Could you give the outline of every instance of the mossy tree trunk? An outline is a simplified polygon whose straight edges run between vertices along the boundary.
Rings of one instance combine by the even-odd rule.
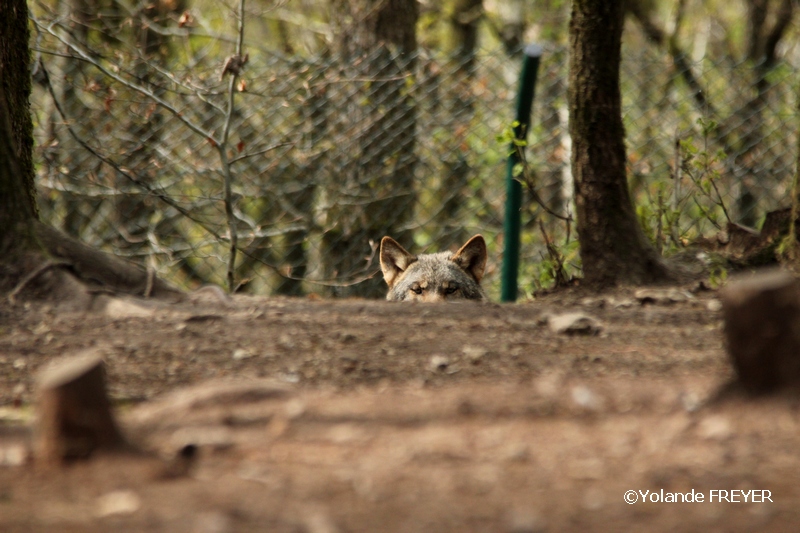
[[[573,144],[572,159],[578,232],[585,283],[596,288],[622,284],[643,284],[667,279],[670,275],[652,245],[647,240],[636,218],[626,178],[626,159],[619,78],[623,13],[623,0],[575,0],[572,5],[570,29],[569,99],[570,115],[569,127]]]

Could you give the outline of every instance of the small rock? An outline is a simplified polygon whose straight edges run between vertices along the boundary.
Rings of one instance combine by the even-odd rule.
[[[340,338],[341,342],[346,343],[351,343],[357,340],[357,336],[355,334],[351,333],[342,333],[341,335],[340,333]]]
[[[634,292],[634,296],[642,305],[650,303],[657,305],[669,305],[675,303],[687,301],[695,298],[688,292],[673,288],[668,289],[640,289]]]
[[[565,314],[550,316],[548,319],[548,327],[555,333],[573,335],[596,335],[602,331],[602,327],[597,319],[589,315],[581,313],[565,313]]]
[[[597,395],[591,391],[588,387],[581,385],[571,388],[571,397],[575,404],[585,409],[592,410],[598,410],[601,406],[601,402]]]
[[[617,300],[612,297],[610,302],[613,308],[617,309],[624,308],[628,308],[634,306],[634,300],[629,298],[625,298]]]
[[[115,515],[127,515],[135,513],[141,506],[141,499],[135,492],[128,490],[118,490],[101,495],[97,500],[95,514],[99,518]]]
[[[251,358],[255,355],[249,351],[245,349],[237,348],[239,349],[235,349],[232,356],[234,360],[242,360]]]
[[[717,299],[712,299],[714,300],[709,300],[706,305],[707,309],[712,312],[716,312],[721,311],[723,306],[721,301]]]
[[[118,298],[108,298],[105,304],[104,309],[105,314],[111,318],[115,319],[134,318],[145,318],[155,316],[155,310],[136,303]]]
[[[697,411],[702,404],[702,402],[698,395],[694,393],[688,392],[680,395],[680,401],[684,409],[688,412],[692,412]]]
[[[297,372],[293,372],[284,372],[279,375],[280,380],[286,383],[295,384],[300,382],[300,374]]]
[[[715,415],[707,417],[701,421],[698,427],[698,435],[702,438],[709,440],[723,440],[729,437],[733,431],[730,422],[726,417],[719,415]]]
[[[294,420],[302,416],[306,411],[306,404],[301,400],[296,398],[287,402],[284,407],[284,412],[286,417],[290,420]]]
[[[446,370],[450,362],[448,357],[441,355],[435,355],[430,358],[428,366],[431,371],[442,371]]]
[[[230,296],[220,287],[216,285],[205,285],[195,290],[189,294],[189,300],[197,304],[206,304],[217,305],[222,304],[228,306],[231,304],[232,300]]]
[[[477,346],[467,345],[462,348],[462,352],[470,362],[474,363],[478,363],[487,353],[487,349]]]
[[[584,307],[597,308],[601,308],[605,307],[606,303],[607,303],[605,299],[599,298],[585,297],[580,300],[579,304]]]
[[[32,333],[33,333],[38,336],[48,333],[50,331],[50,327],[46,324],[42,322],[32,329]]]
[[[21,466],[27,461],[29,454],[25,446],[21,445],[14,445],[3,448],[0,448],[0,466],[14,467]]]

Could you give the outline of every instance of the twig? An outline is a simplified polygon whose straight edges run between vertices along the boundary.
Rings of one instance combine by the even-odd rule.
[[[47,261],[25,277],[19,283],[12,291],[7,298],[11,305],[15,305],[16,301],[16,298],[23,289],[32,281],[37,277],[46,271],[51,268],[63,266],[71,266],[71,263],[64,261]]]
[[[233,164],[239,161],[266,153],[281,147],[288,146],[292,146],[296,144],[294,141],[288,141],[273,145],[263,149],[256,152],[249,153],[233,158],[229,160],[229,164]]]
[[[693,194],[691,197],[696,206],[700,211],[704,218],[710,221],[718,230],[722,230],[722,227],[714,220],[709,212],[698,200]]]
[[[524,151],[521,146],[516,146],[517,154],[520,162],[522,165],[523,182],[526,186],[537,204],[544,209],[547,213],[556,218],[564,221],[568,223],[572,220],[572,216],[569,214],[565,216],[555,212],[544,203],[533,184],[533,180],[530,174],[529,168]]]
[[[725,206],[722,194],[721,194],[711,173],[709,168],[708,153],[708,140],[707,136],[704,136],[704,150],[706,155],[704,157],[704,167],[705,173],[708,177],[709,181],[717,196],[717,200],[715,203],[720,206],[728,222],[732,222],[731,218]]]
[[[568,281],[564,269],[563,260],[560,254],[549,238],[546,232],[543,221],[539,218],[539,224],[545,243],[548,254],[554,262],[556,266],[555,271],[555,281],[557,287],[562,287],[567,285]]]
[[[228,107],[221,140],[217,145],[223,172],[224,182],[224,199],[230,242],[230,247],[227,276],[228,290],[232,293],[236,287],[235,278],[235,266],[238,240],[232,195],[232,174],[227,155],[227,147],[234,110],[236,85],[239,74],[239,69],[229,69],[230,75],[228,94]],[[236,54],[240,59],[242,57],[244,33],[245,0],[240,0],[239,5],[238,36]],[[222,72],[225,73],[227,69]]]
[[[146,299],[150,297],[152,292],[155,276],[155,270],[150,260],[149,262],[148,260],[146,274],[147,272],[145,291],[144,289],[143,297]]]

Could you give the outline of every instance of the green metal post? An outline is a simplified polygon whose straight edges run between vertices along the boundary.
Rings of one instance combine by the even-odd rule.
[[[513,172],[515,167],[520,161],[516,146],[512,145],[512,150],[507,163],[506,185],[507,193],[505,207],[504,230],[504,250],[501,277],[502,275],[501,302],[516,302],[518,289],[519,251],[520,245],[520,229],[521,225],[520,216],[522,189],[521,183],[514,177]],[[534,91],[542,49],[539,45],[531,44],[525,47],[516,108],[516,121],[517,125],[514,129],[514,135],[516,140],[526,140],[534,96]]]

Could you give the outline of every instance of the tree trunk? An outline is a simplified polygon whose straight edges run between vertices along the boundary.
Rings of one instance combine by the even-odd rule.
[[[570,109],[569,127],[573,144],[572,159],[578,232],[585,283],[594,287],[655,282],[668,278],[668,272],[654,249],[647,240],[636,218],[627,182],[619,77],[623,23],[623,0],[574,0],[570,25],[569,103]]]
[[[9,252],[14,252],[34,246],[33,223],[37,216],[33,180],[32,149],[32,123],[28,101],[31,89],[29,65],[30,61],[27,7],[25,0],[7,0],[0,3],[0,256],[8,257]]]
[[[25,193],[29,197],[26,201],[27,207],[36,212],[33,180],[34,172],[32,159],[33,127],[30,113],[29,98],[31,90],[30,65],[30,53],[27,45],[29,37],[27,5],[24,0],[4,0],[0,5],[0,68],[3,72],[2,76],[3,90],[6,95],[9,120],[14,142],[15,152]],[[13,46],[13,43],[25,43],[25,46]]]
[[[441,209],[437,215],[440,232],[440,240],[438,244],[442,249],[465,242],[469,236],[463,222],[463,209],[469,195],[468,184],[473,171],[468,160],[467,138],[470,132],[475,106],[474,84],[477,70],[476,57],[480,21],[483,13],[482,0],[453,0],[446,6],[450,14],[448,22],[449,28],[446,50],[449,62],[446,66],[446,75],[438,78],[446,83],[444,103],[447,111],[444,126],[447,136],[444,141],[443,166],[439,192]]]
[[[408,89],[408,80],[413,76],[416,63],[416,25],[419,14],[418,3],[405,0],[336,0],[331,3],[333,24],[336,28],[338,56],[343,63],[341,70],[344,79],[353,80],[351,89],[341,85],[345,101],[337,117],[341,151],[333,179],[327,184],[321,200],[323,234],[320,252],[324,278],[355,279],[378,273],[376,249],[381,237],[390,234],[404,242],[411,242],[408,225],[413,215],[415,197],[414,193],[416,105]],[[386,293],[381,277],[374,275],[360,283],[335,288],[334,295],[379,297]]]
[[[764,112],[769,106],[769,90],[772,84],[767,77],[777,63],[776,49],[793,17],[794,9],[792,0],[780,0],[773,2],[766,0],[748,0],[746,4],[748,20],[746,59],[751,68],[749,84],[742,92],[746,100],[739,108],[728,124],[737,130],[736,135],[739,139],[736,152],[728,155],[734,155],[739,182],[736,204],[737,221],[746,226],[755,227],[759,218],[757,190],[769,189],[775,186],[769,166],[758,163],[768,158],[764,129]],[[767,24],[769,16],[770,6],[779,4],[774,15],[775,20],[771,27]]]

